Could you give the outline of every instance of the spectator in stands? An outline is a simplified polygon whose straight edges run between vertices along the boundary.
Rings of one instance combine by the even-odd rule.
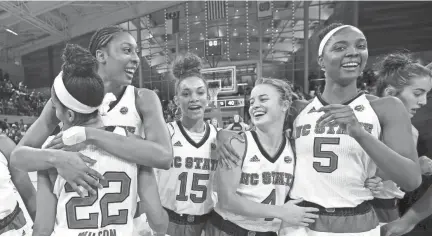
[[[249,126],[243,122],[241,117],[239,116],[241,115],[235,114],[233,118],[234,122],[232,124],[228,125],[226,129],[228,130],[239,131],[245,131],[250,128],[249,127]]]

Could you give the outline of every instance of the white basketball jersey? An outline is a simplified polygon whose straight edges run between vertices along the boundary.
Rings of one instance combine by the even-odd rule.
[[[14,192],[14,186],[11,180],[11,177],[8,164],[8,161],[4,155],[0,150],[0,194],[1,192],[0,199],[0,220],[12,213],[15,208],[17,204],[16,194]]]
[[[213,208],[213,202],[211,196],[211,186],[213,174],[217,167],[218,159],[212,159],[216,146],[216,136],[217,132],[215,128],[205,123],[205,133],[201,141],[197,143],[190,137],[180,121],[167,123],[172,139],[174,159],[170,170],[158,170],[158,184],[162,205],[167,208],[180,214],[201,215],[209,213]]]
[[[318,95],[303,109],[294,121],[293,135],[295,142],[297,161],[294,184],[290,196],[294,199],[302,198],[306,201],[318,204],[326,208],[331,208],[354,207],[367,200],[373,199],[371,191],[364,186],[366,179],[375,175],[376,171],[376,165],[354,138],[350,137],[344,130],[337,125],[331,125],[324,127],[318,127],[316,122],[325,112],[317,112],[317,110],[328,104]],[[379,139],[381,135],[381,128],[379,120],[369,101],[364,94],[360,93],[357,97],[346,103],[353,109],[358,120],[371,135]]]
[[[124,127],[130,132],[141,136],[145,138],[144,130],[142,124],[142,120],[137,110],[136,106],[136,102],[135,87],[130,85],[125,89],[124,94],[119,98],[117,98],[118,102],[112,109],[110,109],[106,115],[102,116],[102,119],[105,126],[119,126]]]
[[[243,197],[257,203],[263,203],[271,205],[283,205],[292,185],[295,163],[295,159],[291,145],[287,138],[284,135],[284,140],[276,155],[272,158],[264,149],[259,141],[255,131],[246,131],[246,153],[243,160],[240,183],[237,189],[237,193]],[[225,219],[230,221],[245,229],[253,231],[266,232],[271,231],[276,232],[280,229],[281,220],[277,218],[256,218],[243,216],[232,213],[228,210],[222,209],[216,203],[215,211]]]
[[[58,198],[57,207],[56,220],[53,235],[106,235],[127,236],[133,234],[133,218],[136,212],[137,198],[137,165],[120,159],[92,145],[87,145],[80,153],[97,161],[91,168],[95,170],[104,176],[106,181],[101,183],[104,189],[99,189],[96,196],[91,195],[81,198],[61,176],[57,176],[53,191]],[[124,129],[117,127],[112,131],[125,137],[126,133]]]

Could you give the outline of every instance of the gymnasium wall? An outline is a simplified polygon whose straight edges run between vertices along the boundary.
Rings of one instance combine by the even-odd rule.
[[[53,45],[22,56],[22,63],[24,79],[25,84],[31,89],[36,88],[46,87],[50,87],[56,75],[60,72],[62,63],[61,57],[62,51],[66,43],[73,43],[78,44],[84,47],[88,46],[93,31],[84,35],[76,37],[68,41]]]
[[[18,82],[24,81],[24,68],[13,63],[1,63],[0,61],[0,69],[2,69],[3,74],[8,73],[10,79],[14,85],[18,85],[20,83]]]

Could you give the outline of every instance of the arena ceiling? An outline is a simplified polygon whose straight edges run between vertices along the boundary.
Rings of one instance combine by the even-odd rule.
[[[164,8],[178,4],[178,2],[168,1],[59,1],[0,1],[0,61],[5,61],[18,60],[20,56],[92,31],[104,25],[115,24],[139,16],[157,11]]]

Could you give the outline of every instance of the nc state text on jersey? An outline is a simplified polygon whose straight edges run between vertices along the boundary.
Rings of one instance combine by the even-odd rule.
[[[293,176],[292,174],[283,172],[277,172],[274,171],[270,172],[265,172],[261,173],[261,182],[265,185],[284,185],[289,186],[292,184]],[[246,185],[258,185],[260,181],[260,174],[256,173],[250,173],[242,172],[241,176],[240,183]]]
[[[316,124],[314,129],[314,133],[317,134],[346,134],[346,132],[343,128],[336,124],[330,124],[324,127],[320,126],[316,126],[318,125]],[[301,136],[308,136],[312,127],[311,124],[305,124],[300,126],[296,126],[295,130],[295,134],[294,136],[295,138],[299,138]],[[373,129],[373,124],[365,123],[360,123],[368,133],[371,133]]]
[[[218,160],[208,158],[194,157],[187,157],[183,159],[183,158],[179,156],[175,156],[173,161],[171,167],[177,168],[181,168],[183,164],[187,169],[193,169],[208,170],[215,171],[217,167],[218,161]]]

